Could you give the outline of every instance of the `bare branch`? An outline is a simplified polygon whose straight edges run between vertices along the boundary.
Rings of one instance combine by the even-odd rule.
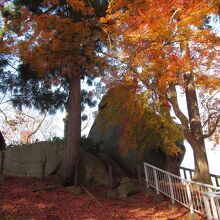
[[[39,129],[41,126],[47,115],[47,111],[44,115],[43,119],[41,121],[38,125],[36,129],[29,135],[28,134],[27,140],[27,144],[29,141],[30,137],[34,135]]]
[[[81,132],[87,128],[90,122],[91,116],[91,109],[90,107],[89,117],[86,124],[81,130]]]
[[[220,114],[219,114],[216,120],[212,126],[209,130],[209,132],[208,133],[203,135],[203,138],[207,138],[213,135],[215,132],[218,126],[219,124],[220,126]]]
[[[202,127],[204,128],[206,125],[210,123],[211,119],[216,118],[216,116],[214,116],[218,113],[217,112],[213,112],[209,114],[208,117],[204,122]],[[217,117],[218,117],[218,116],[217,115]]]
[[[193,146],[194,143],[195,145],[195,140],[193,136],[190,131],[189,125],[189,121],[188,119],[183,113],[180,109],[178,104],[176,88],[175,89],[175,85],[171,85],[169,88],[169,92],[170,98],[168,98],[168,100],[172,105],[175,115],[178,117],[182,124],[183,130],[184,135],[188,142]]]

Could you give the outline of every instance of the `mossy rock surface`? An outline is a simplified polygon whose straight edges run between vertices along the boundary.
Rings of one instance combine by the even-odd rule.
[[[120,197],[119,196],[117,190],[118,189],[111,189],[113,190],[108,190],[107,192],[107,196],[110,198],[116,199]]]
[[[64,188],[66,189],[66,190],[70,192],[74,195],[77,196],[83,193],[83,191],[81,187],[79,186],[69,186]]]
[[[152,194],[152,196],[155,202],[159,202],[158,203],[163,201],[164,200],[164,196],[161,194],[156,194],[156,190],[154,194]]]
[[[144,187],[143,192],[146,197],[149,197],[155,194],[155,191],[151,188]]]
[[[88,183],[99,186],[100,185],[108,186],[108,182],[109,176],[107,170],[104,165],[94,154],[90,153],[85,153],[81,155],[80,177],[80,181],[84,183]]]
[[[120,198],[127,198],[127,197],[137,193],[140,192],[140,188],[136,182],[132,179],[128,177],[126,177],[122,179],[120,184],[117,188],[117,191]]]

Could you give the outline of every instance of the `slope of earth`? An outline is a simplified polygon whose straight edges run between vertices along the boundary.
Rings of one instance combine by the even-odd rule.
[[[42,187],[42,183],[35,179],[29,178],[22,178],[10,176],[6,176],[3,181],[0,182],[0,219],[21,220],[79,220],[83,219],[90,220],[122,220],[126,219],[130,220],[141,219],[146,220],[150,219],[157,220],[188,219],[188,210],[179,205],[171,206],[171,200],[164,197],[159,200],[150,195],[146,197],[142,194],[135,195],[126,199],[111,199],[106,196],[107,189],[102,187],[94,188],[85,186],[96,199],[93,199],[89,194],[85,192],[77,196],[74,195],[61,186],[55,185],[53,178],[48,178],[43,184],[51,187],[52,183],[54,187],[44,190],[33,191],[33,189]],[[202,219],[204,218],[198,217],[195,219]]]

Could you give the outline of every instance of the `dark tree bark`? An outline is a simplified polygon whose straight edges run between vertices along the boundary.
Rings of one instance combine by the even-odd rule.
[[[3,136],[1,130],[0,132],[0,151],[4,151],[6,149],[6,145],[5,140]]]
[[[69,92],[68,115],[68,119],[67,136],[66,145],[65,149],[63,162],[60,169],[58,173],[58,181],[63,185],[78,185],[78,180],[79,158],[80,139],[81,133],[81,104],[80,81],[80,76],[78,75],[69,78]]]

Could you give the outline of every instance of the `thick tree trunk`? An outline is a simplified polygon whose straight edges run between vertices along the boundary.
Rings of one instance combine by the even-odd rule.
[[[200,115],[199,110],[198,103],[195,86],[194,83],[194,79],[192,75],[191,74],[186,76],[185,75],[186,89],[185,88],[186,99],[188,112],[190,125],[190,130],[192,135],[195,139],[195,143],[191,143],[192,148],[193,148],[195,164],[195,168],[194,179],[197,181],[203,182],[211,184],[211,178],[209,172],[208,162],[205,147],[205,143],[204,141],[202,128]]]
[[[212,184],[211,177],[210,177],[208,164],[207,157],[205,149],[205,145],[197,144],[199,145],[192,145],[193,149],[195,164],[194,180],[200,182],[202,182],[208,184]]]
[[[1,130],[0,132],[0,151],[4,151],[6,149],[6,145],[5,140],[3,136]]]
[[[69,91],[68,114],[68,120],[67,135],[66,146],[64,154],[64,158],[60,169],[58,173],[58,178],[59,182],[63,185],[77,185],[78,183],[78,179],[79,157],[80,140],[81,130],[81,104],[80,81],[80,76],[74,76],[69,78]]]
[[[197,181],[209,184],[211,184],[211,180],[209,172],[208,163],[205,148],[204,140],[202,136],[201,123],[199,115],[195,115],[199,113],[198,108],[198,104],[196,96],[196,92],[194,87],[190,87],[190,83],[187,87],[186,93],[187,105],[189,113],[189,119],[184,115],[180,109],[178,104],[177,97],[176,89],[174,85],[170,86],[170,98],[169,100],[173,107],[173,109],[177,117],[180,119],[183,129],[184,136],[191,146],[193,150],[195,163],[195,174],[194,179]]]
[[[189,121],[187,119],[187,124],[184,125],[184,135],[187,140],[190,144],[193,150],[194,155],[195,167],[194,180],[205,183],[211,184],[211,178],[209,172],[208,162],[205,148],[205,144],[203,134],[200,115],[197,96],[196,91],[193,72],[193,65],[190,64],[191,60],[191,56],[189,48],[188,41],[183,41],[180,43],[181,49],[181,57],[189,61],[189,67],[184,75],[185,91]]]

